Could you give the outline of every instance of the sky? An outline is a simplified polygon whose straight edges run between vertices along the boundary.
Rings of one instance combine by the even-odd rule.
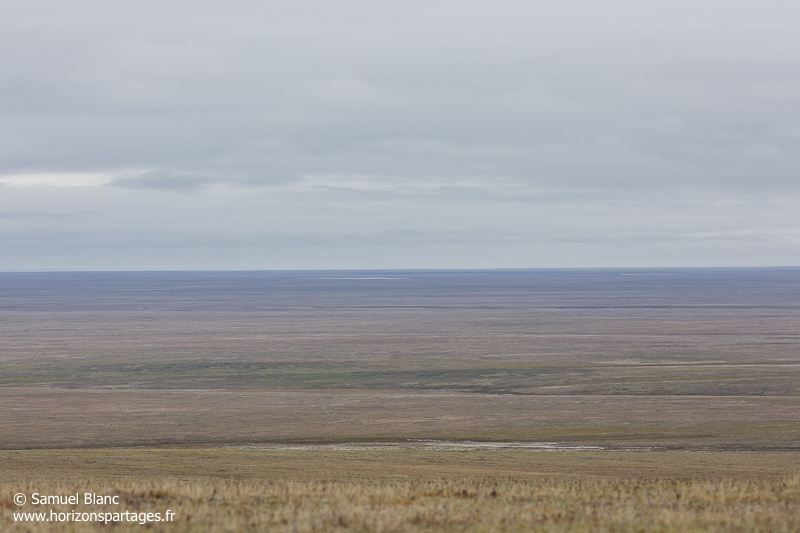
[[[705,266],[800,266],[800,4],[771,0],[696,0],[362,1],[358,0],[273,2],[102,0],[73,1],[7,0],[0,4],[0,270],[52,269],[67,270],[487,268]]]

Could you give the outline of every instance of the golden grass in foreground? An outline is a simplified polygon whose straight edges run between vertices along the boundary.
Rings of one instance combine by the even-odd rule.
[[[179,521],[158,530],[173,531],[267,531],[284,532],[361,531],[387,532],[398,531],[748,531],[793,532],[800,530],[800,480],[797,476],[779,481],[703,480],[638,480],[607,478],[591,479],[545,476],[539,479],[474,478],[420,481],[274,481],[262,483],[250,481],[131,481],[94,485],[91,490],[122,495],[123,507],[140,511],[175,511]],[[106,530],[104,526],[36,524],[11,522],[9,531],[83,531]],[[113,531],[138,531],[143,527],[138,524],[118,524]],[[73,487],[53,483],[47,489],[55,493],[68,493]],[[12,508],[2,514],[10,516]]]
[[[800,530],[800,463],[796,454],[636,452],[470,452],[398,450],[389,451],[173,450],[104,450],[0,452],[3,480],[0,484],[0,525],[5,532],[108,531],[109,525],[14,522],[13,512],[93,512],[176,512],[175,522],[153,526],[152,530],[185,532],[261,531],[292,532],[355,531],[365,532],[416,531],[627,531],[792,532]],[[98,493],[120,495],[120,506],[65,505],[16,507],[12,501],[15,492],[46,494]],[[119,523],[112,531],[141,531],[145,527],[136,523]]]

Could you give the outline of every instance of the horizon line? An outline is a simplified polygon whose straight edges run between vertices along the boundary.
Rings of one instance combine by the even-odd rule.
[[[530,267],[448,268],[317,268],[271,269],[267,268],[253,269],[106,269],[0,269],[0,274],[21,273],[237,273],[282,272],[510,272],[533,271],[583,271],[645,270],[782,270],[800,269],[800,265],[763,265],[761,266],[602,266],[580,267]]]

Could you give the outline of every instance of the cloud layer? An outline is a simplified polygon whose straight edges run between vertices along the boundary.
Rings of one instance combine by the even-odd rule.
[[[800,130],[799,7],[782,2],[705,1],[657,3],[554,0],[533,2],[414,2],[306,1],[287,4],[202,2],[9,2],[1,9],[0,32],[0,268],[335,268],[798,264]]]

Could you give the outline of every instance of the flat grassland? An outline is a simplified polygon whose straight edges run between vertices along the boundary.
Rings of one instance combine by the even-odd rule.
[[[13,513],[58,512],[105,513],[175,512],[171,522],[150,524],[160,531],[259,531],[298,532],[349,531],[484,531],[643,531],[686,532],[705,531],[792,532],[800,529],[800,465],[795,454],[768,452],[651,452],[348,450],[169,449],[165,450],[105,450],[0,451],[5,476],[0,487],[0,516],[7,524],[5,531],[104,531],[110,527],[101,523],[15,522]],[[119,496],[120,505],[14,505],[13,494],[81,494],[88,492]],[[143,525],[123,520],[113,525],[113,531],[140,531]]]
[[[517,531],[797,531],[800,440],[800,269],[444,272],[189,273],[0,273],[0,510],[15,531],[94,531],[108,526],[13,521],[13,512],[38,510],[12,504],[15,492],[64,494],[89,491],[123,495],[127,509],[178,511],[177,523],[155,527],[178,531]],[[138,529],[142,525],[116,524],[115,530]],[[468,442],[496,444],[486,449]]]

